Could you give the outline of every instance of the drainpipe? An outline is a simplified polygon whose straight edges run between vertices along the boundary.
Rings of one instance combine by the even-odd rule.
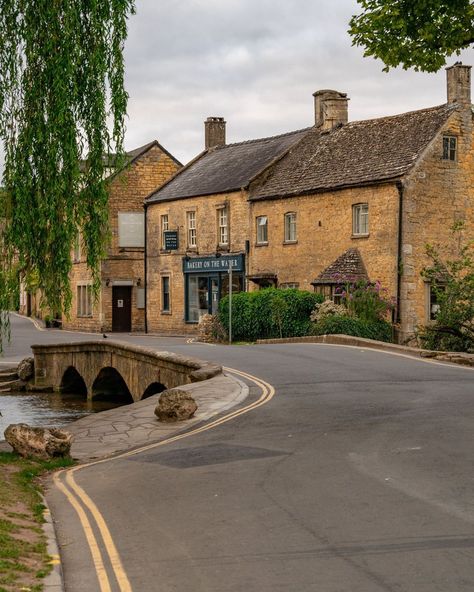
[[[403,214],[403,201],[404,189],[402,181],[397,181],[396,184],[399,196],[398,221],[397,267],[397,283],[396,306],[396,315],[395,320],[397,324],[401,322],[400,306],[401,296],[401,279],[403,272],[402,249]]]
[[[147,310],[147,205],[145,202],[144,207],[144,308],[144,323],[145,333],[148,333]]]

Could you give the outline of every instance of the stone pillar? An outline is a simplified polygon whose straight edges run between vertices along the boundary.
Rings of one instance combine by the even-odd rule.
[[[348,122],[348,101],[347,94],[332,90],[321,90],[313,93],[315,110],[315,125],[319,127],[323,130],[329,130],[338,125],[344,124]]]
[[[205,150],[215,147],[220,146],[224,146],[226,142],[226,123],[223,117],[208,117],[206,121],[204,122],[205,126]]]
[[[471,103],[471,85],[470,76],[471,66],[464,65],[460,62],[456,62],[453,66],[446,68],[447,78],[447,99],[448,103],[453,103],[455,102],[470,107]]]

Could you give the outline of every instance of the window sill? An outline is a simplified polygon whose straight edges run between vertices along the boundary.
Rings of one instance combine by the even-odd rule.
[[[264,247],[269,245],[269,244],[268,240],[267,242],[259,242],[255,243],[254,247]]]
[[[286,240],[288,241],[283,241],[283,245],[293,245],[298,243],[298,240]]]
[[[229,244],[219,244],[217,247],[217,251],[220,252],[229,252],[230,248],[229,249]]]
[[[370,233],[366,233],[368,234],[353,234],[351,235],[351,239],[361,239],[370,237]]]
[[[172,311],[170,310],[161,310],[160,313],[162,315],[171,315],[172,313]]]
[[[200,322],[198,321],[194,321],[186,320],[185,323],[187,324],[191,324],[196,325]]]
[[[159,253],[162,254],[170,254],[173,252],[170,250],[160,249]]]

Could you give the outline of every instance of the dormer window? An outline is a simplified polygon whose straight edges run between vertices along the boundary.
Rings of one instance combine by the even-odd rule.
[[[457,138],[454,136],[443,136],[443,160],[457,161]]]

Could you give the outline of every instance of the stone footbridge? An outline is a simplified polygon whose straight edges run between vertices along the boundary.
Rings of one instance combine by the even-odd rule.
[[[135,345],[109,341],[88,341],[76,343],[51,345],[32,345],[35,362],[35,387],[84,395],[89,399],[104,397],[122,398],[131,402],[140,400],[169,388],[208,379],[221,373],[222,367],[211,363],[168,352],[159,352]]]

